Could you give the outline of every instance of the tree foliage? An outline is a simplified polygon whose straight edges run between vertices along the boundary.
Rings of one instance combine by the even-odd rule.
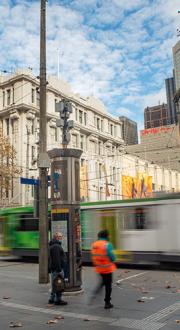
[[[7,198],[9,193],[12,189],[13,183],[13,179],[17,177],[18,177],[21,172],[21,170],[17,165],[17,159],[16,157],[17,153],[13,146],[10,143],[8,137],[6,137],[2,135],[0,135],[0,195],[1,199]]]

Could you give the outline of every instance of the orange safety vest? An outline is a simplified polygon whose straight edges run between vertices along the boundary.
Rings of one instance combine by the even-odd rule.
[[[105,240],[98,240],[92,244],[92,251],[91,249],[92,259],[93,264],[95,267],[95,272],[103,274],[115,272],[116,266],[110,259],[107,254],[107,243],[109,243]]]

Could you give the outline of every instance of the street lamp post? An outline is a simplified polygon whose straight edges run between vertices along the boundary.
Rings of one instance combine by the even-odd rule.
[[[80,207],[80,164],[79,160],[83,150],[68,148],[67,147],[70,140],[70,135],[69,131],[74,127],[74,122],[68,118],[72,112],[72,106],[70,102],[65,100],[56,103],[56,112],[59,112],[60,117],[57,121],[57,126],[62,129],[62,144],[63,148],[57,148],[50,151],[48,153],[51,159],[51,221],[52,234],[58,231],[62,232],[63,236],[62,245],[64,250],[67,255],[67,267],[66,274],[68,281],[66,284],[66,291],[72,291],[81,292],[81,256],[82,258],[81,249]]]

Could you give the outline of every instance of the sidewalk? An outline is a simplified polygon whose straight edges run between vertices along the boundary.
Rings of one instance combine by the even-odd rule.
[[[0,261],[0,330],[5,330],[14,324],[18,325],[22,325],[22,329],[33,330],[39,330],[51,327],[54,329],[64,329],[68,330],[75,329],[82,330],[87,329],[102,330],[109,330],[118,328],[122,330],[133,329],[149,329],[156,330],[161,328],[164,324],[160,322],[147,322],[145,318],[151,313],[160,310],[159,301],[152,301],[151,304],[140,304],[136,301],[140,296],[139,291],[130,286],[129,278],[137,281],[137,277],[141,281],[148,271],[141,271],[131,270],[128,274],[123,273],[124,278],[120,275],[121,269],[117,270],[114,276],[114,281],[112,297],[114,308],[107,310],[104,309],[104,295],[98,296],[93,305],[88,305],[88,300],[92,289],[96,283],[96,275],[91,267],[84,267],[82,271],[83,281],[82,287],[84,292],[78,295],[68,296],[62,298],[68,302],[68,306],[60,306],[48,305],[48,301],[50,288],[50,284],[38,284],[38,264],[25,264],[15,261],[8,262]],[[123,284],[117,285],[115,282],[120,279]],[[172,300],[171,296],[165,296],[167,304],[167,299]],[[48,324],[49,319],[56,323]],[[58,315],[59,319],[55,319]]]
[[[83,293],[76,295],[67,295],[62,298],[68,302],[68,306],[60,306],[48,305],[48,301],[50,288],[50,284],[38,284],[38,264],[24,264],[17,261],[11,262],[0,261],[0,322],[2,330],[9,329],[10,326],[17,322],[26,329],[40,329],[46,327],[53,326],[55,329],[61,325],[67,329],[73,329],[77,327],[79,329],[92,329],[93,326],[96,329],[109,329],[109,323],[116,321],[119,317],[120,305],[120,296],[115,292],[113,293],[114,297],[113,303],[114,302],[116,306],[113,310],[107,312],[104,308],[103,296],[98,296],[93,305],[88,305],[88,301],[92,289],[96,283],[96,276],[91,267],[87,267],[82,270],[83,283],[82,287]],[[46,324],[50,320],[54,320],[55,316],[65,317],[56,321],[58,323]],[[116,276],[117,277],[121,270],[118,270]]]

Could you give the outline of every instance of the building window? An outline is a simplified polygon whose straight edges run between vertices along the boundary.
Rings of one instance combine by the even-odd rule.
[[[55,132],[54,133],[56,143],[58,141],[57,128],[56,126],[55,128]]]
[[[36,90],[36,104],[39,108],[40,104],[40,92],[38,88]]]
[[[6,135],[9,135],[9,118],[8,118],[5,120],[6,124]]]
[[[75,120],[78,121],[78,110],[79,109],[75,108]]]
[[[32,120],[31,129],[31,134],[34,134],[34,119]]]
[[[111,123],[110,128],[110,134],[113,135],[113,125]]]
[[[96,126],[96,117],[94,113],[94,126]]]
[[[90,144],[90,152],[93,154],[97,153],[96,152],[96,146],[95,141],[92,141],[91,139]]]
[[[31,90],[31,102],[34,103],[35,103],[35,89],[33,87]]]
[[[52,141],[53,141],[57,142],[58,138],[57,140],[57,127],[52,127],[51,129],[51,133]]]
[[[83,113],[80,109],[79,111],[79,121],[82,125],[83,121]]]
[[[103,200],[103,187],[100,187],[100,200]]]
[[[5,107],[5,91],[3,91],[3,107]]]
[[[12,176],[11,183],[11,198],[13,198],[14,194],[14,187],[13,182],[13,178]]]
[[[97,118],[97,129],[100,130],[100,120],[101,119]]]
[[[83,151],[84,149],[84,136],[82,135],[80,135],[80,147]]]
[[[78,142],[77,135],[73,134],[72,135],[72,147],[77,148],[78,144]]]
[[[101,142],[98,142],[98,154],[101,155]]]
[[[103,170],[102,172],[103,168],[103,167],[101,163],[99,165],[99,178],[100,180],[102,178],[102,174]]]
[[[11,99],[11,91],[9,88],[7,91],[7,105],[10,105]]]
[[[55,113],[56,111],[56,107],[57,99],[55,97],[54,101]]]
[[[35,159],[35,146],[32,146],[31,149],[31,161],[33,162]]]
[[[84,125],[87,125],[87,114],[88,113],[84,112]]]
[[[116,169],[117,168],[113,167],[113,181],[112,179],[113,182],[111,183],[116,184]]]
[[[15,133],[15,125],[14,120],[11,120],[12,134],[13,136]]]
[[[13,85],[12,92],[12,102],[14,105],[14,87]]]
[[[6,183],[5,188],[5,194],[7,199],[9,196],[9,190],[8,185],[9,187],[9,183],[8,179],[5,179]]]
[[[103,120],[101,120],[101,130],[103,133],[104,128],[103,124]]]
[[[106,146],[106,154],[109,155],[111,154],[111,150],[109,146]]]

